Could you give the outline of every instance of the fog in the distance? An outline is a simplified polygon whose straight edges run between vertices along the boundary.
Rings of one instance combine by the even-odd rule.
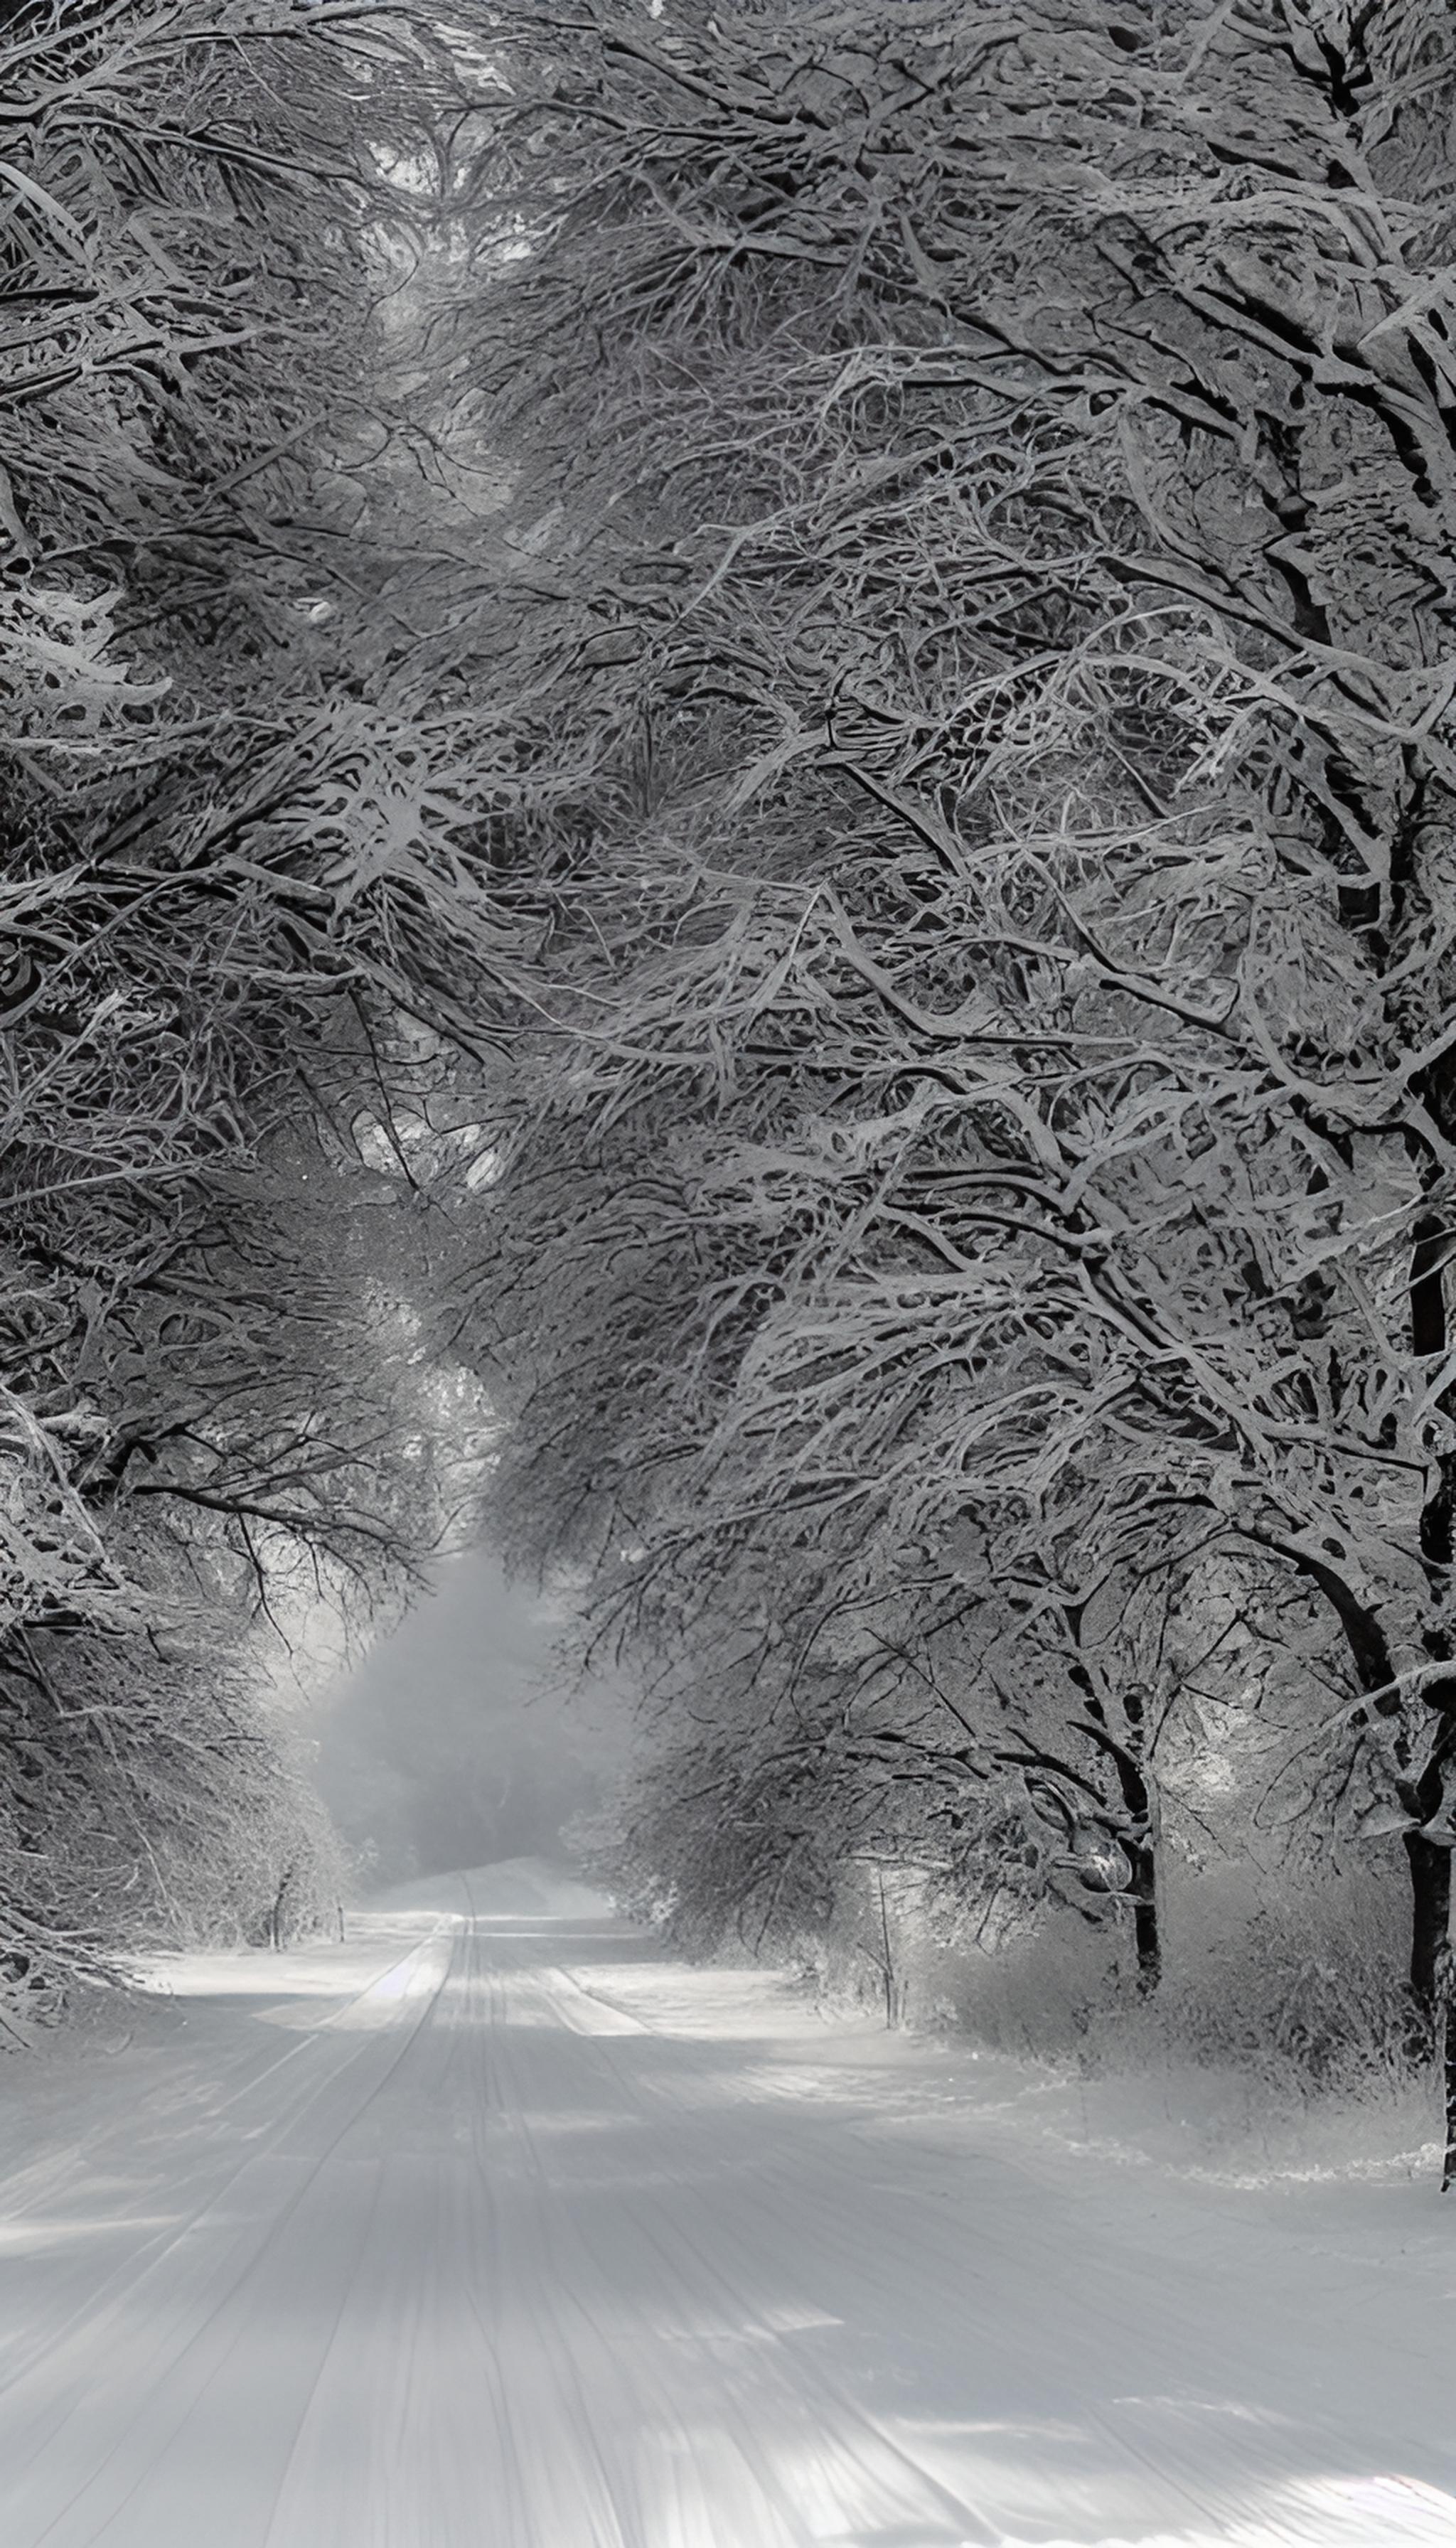
[[[477,1551],[449,1562],[399,1628],[321,1695],[314,1715],[318,1783],[345,1840],[358,1857],[365,1886],[524,1855],[562,1856],[562,1825],[594,1803],[625,1747],[625,1709],[619,1694],[603,1684],[578,1695],[565,1690],[553,1657],[553,1605],[507,1581],[493,1557]]]

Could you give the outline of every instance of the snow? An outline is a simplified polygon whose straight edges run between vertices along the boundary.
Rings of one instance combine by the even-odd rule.
[[[531,1861],[399,1890],[352,1918],[347,1943],[297,1954],[166,1958],[114,2029],[0,2069],[0,2540],[5,2548],[1207,2548],[1456,2541],[1456,2432],[1450,2407],[1456,2221],[1411,2164],[1187,2171],[1117,2110],[1037,2066],[821,2019],[782,1975],[682,1966],[573,1879]]]

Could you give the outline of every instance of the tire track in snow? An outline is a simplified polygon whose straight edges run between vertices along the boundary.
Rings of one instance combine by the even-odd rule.
[[[1160,2231],[1127,2200],[1062,2171],[1019,2169],[991,2140],[964,2153],[904,2138],[811,2059],[790,2096],[770,2054],[694,2027],[682,1984],[683,2024],[650,2026],[590,1981],[592,1954],[621,1953],[621,1932],[500,1912],[459,1926],[427,2004],[378,2002],[387,2022],[315,2081],[292,2049],[243,2076],[226,2059],[212,2100],[263,2138],[143,2262],[95,2275],[91,2311],[0,2395],[0,2536],[6,2548],[953,2548],[956,2542],[1136,2539],[1187,2548],[1456,2541],[1456,2528],[1379,2440],[1381,2408],[1345,2442],[1333,2412],[1273,2383],[1268,2412],[1229,2350],[1221,2260],[1200,2251],[1185,2289],[1150,2282]],[[1250,2361],[1273,2364],[1288,2299],[1249,2330]]]
[[[164,2235],[134,2271],[120,2266],[0,2394],[0,2465],[5,2471],[6,2548],[86,2548],[127,2535],[127,2507],[152,2477],[186,2419],[246,2336],[246,2322],[229,2330],[227,2321],[254,2280],[266,2272],[324,2176],[334,2152],[406,2058],[450,1977],[448,1960],[427,1998],[389,2034],[371,2034],[325,2076],[280,2110],[269,2148],[245,2156],[183,2227]],[[346,2272],[365,2210],[354,2187],[315,2259],[334,2283]],[[291,2158],[286,2143],[323,2120],[323,2146]],[[228,2508],[209,2505],[209,2548],[226,2548]],[[359,2095],[355,2072],[370,2062],[386,2065]],[[158,2532],[147,2525],[136,2533],[144,2548],[158,2548]],[[284,2265],[285,2288],[298,2289],[297,2257]],[[348,2110],[334,2123],[319,2113],[343,2099]],[[365,2002],[381,1987],[377,1981],[358,1996]],[[244,2187],[254,2195],[250,2206],[237,2201]],[[111,2371],[119,2346],[122,2377]]]
[[[369,2043],[344,2044],[321,2077],[310,2076],[310,2057],[333,2048],[334,2035],[344,2033],[367,2005],[394,1994],[397,1978],[435,1953],[443,1922],[428,1937],[394,1961],[280,2054],[259,2068],[255,2045],[235,2064],[246,2073],[232,2089],[213,2094],[206,2055],[194,2055],[189,2104],[207,2096],[206,2116],[188,2128],[192,2141],[232,2118],[235,2133],[248,2140],[297,2121],[371,2051]],[[87,2277],[84,2298],[69,2306],[60,2291],[44,2330],[30,2323],[11,2348],[22,2356],[18,2369],[0,2372],[0,2407],[18,2381],[32,2379],[42,2361],[99,2316],[113,2296],[131,2294],[144,2276],[179,2249],[220,2210],[257,2164],[259,2152],[249,2147],[219,2175],[217,2156],[192,2166],[197,2198],[179,2219],[174,2194],[167,2215],[159,2224],[114,2220],[107,2226],[116,2240],[138,2229],[124,2254],[102,2281]],[[57,2200],[73,2202],[78,2184],[94,2184],[98,2201],[106,2180],[97,2185],[100,2163],[123,2136],[135,2138],[134,2120],[120,2128],[115,2118],[9,2181],[4,2210],[5,2244],[25,2250],[24,2228],[53,2214]],[[237,2123],[237,2110],[256,2105],[268,2090],[260,2122]],[[277,2082],[297,2066],[299,2075],[287,2079],[281,2104]]]

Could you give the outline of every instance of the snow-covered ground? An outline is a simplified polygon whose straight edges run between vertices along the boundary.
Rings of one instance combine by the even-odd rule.
[[[788,1984],[765,1974],[687,1970],[547,1868],[520,1864],[389,1898],[338,1949],[170,1961],[120,2042],[102,2036],[0,2068],[0,2541],[4,2548],[952,2548],[958,2542],[1179,2544],[1456,2542],[1456,2208],[1406,2165],[1257,2181],[1209,2168],[1191,2179],[1107,2128],[1080,2129],[1075,2093],[1028,2067],[818,2020]]]

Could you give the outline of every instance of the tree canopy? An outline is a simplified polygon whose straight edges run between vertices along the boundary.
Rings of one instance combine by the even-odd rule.
[[[420,1245],[396,1227],[405,1186],[368,1166],[357,1138],[438,1075],[439,1036],[488,1041],[495,947],[457,847],[465,827],[457,729],[415,689],[398,461],[415,430],[392,398],[384,316],[408,271],[413,198],[402,182],[446,115],[454,76],[422,14],[168,1],[37,0],[7,20],[0,241],[8,334],[0,390],[0,745],[6,769],[0,989],[6,1129],[0,1273],[6,1485],[0,1575],[0,1825],[9,1975],[26,2007],[48,2003],[68,1973],[172,1921],[254,1920],[286,1864],[316,1863],[332,1900],[323,1823],[259,1693],[258,1622],[276,1613],[290,1570],[370,1600],[410,1577],[453,1499],[445,1427],[432,1447]]]
[[[1230,1763],[1312,1856],[1405,1844],[1412,2048],[1430,2047],[1449,1954],[1456,1418],[1448,1295],[1456,1102],[1452,970],[1452,26],[1427,0],[976,3],[504,1],[438,27],[410,9],[60,5],[28,14],[14,55],[25,98],[3,232],[18,332],[0,432],[14,569],[4,618],[15,841],[7,871],[17,1633],[129,1635],[150,1603],[128,1534],[267,1589],[257,1530],[361,1573],[407,1559],[429,1508],[396,1373],[362,1379],[393,1297],[419,1351],[472,1361],[505,1420],[497,1522],[524,1559],[571,1572],[654,1692],[659,1732],[623,1861],[706,1926],[824,1903],[866,1855],[1013,1909],[1061,1898],[1129,1936],[1141,1988],[1158,1982],[1160,1874]],[[397,1208],[414,1199],[428,1270],[405,1279]]]
[[[807,1654],[819,1617],[890,1602],[912,1694],[956,1598],[981,1629],[956,1673],[984,1764],[1054,1684],[1063,1727],[1039,1796],[1058,1823],[1113,1816],[1128,1901],[1146,1895],[1152,1729],[1135,1657],[1145,1601],[1207,1606],[1230,1567],[1297,1641],[1311,1713],[1329,1719],[1318,1790],[1345,1826],[1404,1830],[1412,1882],[1411,1993],[1430,2022],[1449,1899],[1451,1395],[1446,1304],[1451,1154],[1449,105],[1456,60],[1444,12],[1259,0],[1209,10],[850,8],[500,10],[501,94],[476,118],[461,188],[479,227],[479,383],[514,468],[519,544],[552,570],[523,595],[490,806],[502,900],[544,924],[554,1075],[533,1074],[511,1174],[496,1189],[498,1273],[523,1368],[513,1502],[578,1551],[592,1527],[619,1615],[660,1646],[699,1623],[709,1649],[756,1580],[787,1649]]]

